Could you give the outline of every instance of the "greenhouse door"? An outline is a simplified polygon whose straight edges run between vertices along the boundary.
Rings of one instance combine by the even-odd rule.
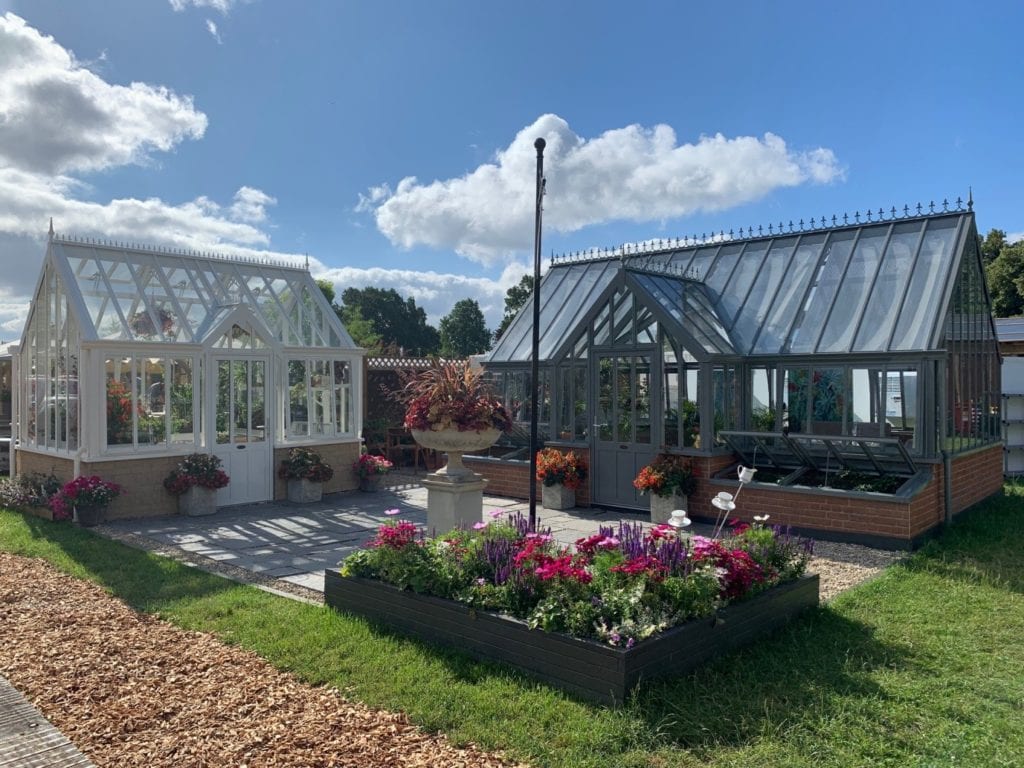
[[[267,438],[268,433],[267,414],[272,412],[266,404],[267,358],[217,356],[210,369],[215,378],[210,388],[214,402],[210,411],[215,422],[215,429],[208,434],[215,434],[214,454],[220,458],[231,481],[228,486],[218,491],[217,506],[265,501],[272,498],[273,484],[272,448]]]
[[[631,483],[641,468],[654,458],[655,448],[650,405],[659,402],[658,393],[653,391],[660,379],[652,374],[652,363],[655,358],[652,354],[600,354],[595,356],[597,371],[594,377],[597,386],[594,430],[595,444],[592,463],[594,503],[633,508],[646,508],[649,504],[647,497],[639,495]]]

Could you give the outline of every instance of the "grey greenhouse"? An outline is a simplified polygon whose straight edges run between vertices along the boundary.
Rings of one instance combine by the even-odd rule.
[[[583,503],[640,510],[650,503],[632,486],[633,477],[660,452],[689,456],[700,487],[688,504],[697,517],[715,517],[710,500],[717,492],[735,490],[737,464],[758,467],[758,481],[744,491],[743,511],[834,537],[910,544],[948,518],[1001,488],[1000,361],[979,250],[972,205],[875,213],[691,239],[575,254],[554,259],[539,288],[539,420],[545,443],[586,454],[591,469]],[[529,431],[532,299],[482,361],[524,436]],[[474,469],[491,478],[492,488],[524,497],[529,484],[526,447],[515,435],[474,462]],[[840,478],[864,480],[864,486],[839,491]]]
[[[307,270],[266,260],[222,257],[61,237],[52,232],[21,342],[14,350],[14,432],[17,472],[53,472],[63,480],[95,473],[128,489],[110,508],[111,517],[174,513],[176,500],[162,488],[162,481],[186,453],[201,452],[219,456],[232,482],[218,492],[218,506],[282,498],[285,490],[274,471],[289,447],[312,446],[338,470],[326,490],[354,488],[358,482],[348,469],[360,450],[363,351],[356,346]]]

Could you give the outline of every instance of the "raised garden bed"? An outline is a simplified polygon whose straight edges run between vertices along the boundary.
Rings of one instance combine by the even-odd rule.
[[[619,705],[643,681],[686,674],[717,656],[760,639],[808,607],[818,605],[819,580],[817,575],[803,576],[720,610],[714,617],[689,622],[626,649],[561,634],[529,629],[525,622],[507,616],[476,610],[457,602],[403,590],[380,581],[342,576],[335,570],[325,570],[325,601],[328,606],[376,621],[417,638],[456,648],[478,659],[505,662],[542,681],[603,705]]]

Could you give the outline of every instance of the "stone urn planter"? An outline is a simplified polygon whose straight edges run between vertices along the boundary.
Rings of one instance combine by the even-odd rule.
[[[380,474],[375,474],[359,478],[359,490],[365,492],[377,492],[381,490],[383,486],[383,481],[384,475]]]
[[[496,441],[501,433],[496,427],[479,431],[459,431],[455,429],[427,430],[411,430],[412,437],[421,446],[447,454],[447,464],[432,474],[455,482],[474,479],[476,475],[461,462],[464,453],[488,448]]]
[[[546,485],[542,485],[542,504],[543,508],[551,510],[564,510],[574,508],[576,504],[575,495],[575,490],[568,488],[559,482],[550,486]]]
[[[75,521],[83,527],[92,527],[104,522],[106,514],[106,505],[76,504],[74,508],[74,513]]]
[[[668,496],[661,496],[653,492],[650,497],[650,520],[652,524],[667,524],[673,510],[687,510],[688,497],[684,495],[675,494]]]
[[[191,516],[205,516],[214,514],[217,510],[216,501],[217,490],[195,485],[178,496],[178,511],[180,515]]]
[[[303,504],[313,503],[321,501],[323,490],[323,483],[304,478],[300,479],[289,479],[287,482],[287,500],[292,503]]]

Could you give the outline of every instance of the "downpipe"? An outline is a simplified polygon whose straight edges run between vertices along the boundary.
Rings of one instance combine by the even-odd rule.
[[[944,501],[945,513],[945,525],[948,526],[952,524],[953,520],[952,475],[952,458],[950,453],[946,450],[942,450],[943,468]]]

